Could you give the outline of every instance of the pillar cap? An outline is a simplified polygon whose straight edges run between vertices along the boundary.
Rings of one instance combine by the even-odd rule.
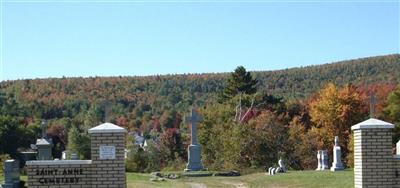
[[[37,146],[42,145],[51,145],[46,139],[42,138],[43,139],[37,139],[36,144]]]
[[[362,122],[352,126],[351,129],[351,130],[366,129],[390,129],[394,128],[394,125],[390,123],[380,120],[373,118],[371,118]]]
[[[126,131],[127,130],[123,128],[111,123],[110,123],[107,122],[95,127],[88,130],[89,133],[125,133]]]

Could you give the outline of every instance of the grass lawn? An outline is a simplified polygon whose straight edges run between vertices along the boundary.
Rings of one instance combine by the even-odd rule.
[[[291,187],[296,188],[319,188],[323,187],[330,188],[345,188],[354,187],[353,173],[352,169],[340,172],[335,172],[325,171],[321,172],[317,171],[290,171],[285,174],[280,174],[273,176],[268,176],[263,173],[258,173],[235,177],[183,177],[177,180],[167,180],[163,182],[153,182],[149,181],[149,174],[127,173],[128,188],[141,187],[147,188],[166,187],[188,188],[193,187],[197,188],[212,187],[221,188],[238,187],[242,188],[247,187],[261,188],[270,187],[283,187],[287,188]]]
[[[149,181],[151,174],[133,173],[127,173],[127,180],[128,188],[137,188],[135,187],[146,188],[168,187],[175,188],[203,188],[207,187],[216,188],[259,188],[274,188],[278,187],[291,188],[347,188],[354,187],[353,172],[352,170],[347,170],[335,173],[328,171],[290,171],[285,174],[280,174],[273,176],[268,176],[263,173],[257,173],[236,177],[183,177],[179,179],[156,182]],[[26,176],[21,176],[21,179],[27,181]],[[0,174],[0,182],[5,178]]]

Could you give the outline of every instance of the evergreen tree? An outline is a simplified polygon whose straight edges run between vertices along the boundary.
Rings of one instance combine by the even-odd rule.
[[[75,127],[73,127],[69,130],[68,135],[68,144],[67,148],[70,153],[73,153],[78,154],[79,140],[79,130]]]
[[[238,66],[229,76],[226,80],[226,84],[221,97],[221,101],[225,101],[230,99],[239,94],[253,94],[257,92],[257,88],[256,88],[258,81],[258,80],[252,77],[251,73],[246,71],[246,69],[242,66]]]
[[[387,105],[384,110],[385,118],[386,116],[389,120],[390,121],[395,124],[395,133],[393,137],[393,143],[396,143],[400,138],[400,84],[395,91],[391,92],[388,98]]]

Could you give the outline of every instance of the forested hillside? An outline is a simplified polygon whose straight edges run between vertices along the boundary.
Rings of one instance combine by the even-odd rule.
[[[173,109],[179,111],[186,110],[192,104],[200,106],[208,102],[215,102],[217,94],[222,91],[227,74],[221,73],[219,74],[198,74],[133,77],[101,77],[79,78],[57,78],[11,81],[1,82],[0,89],[7,100],[12,100],[22,106],[25,114],[31,117],[48,119],[66,117],[73,117],[83,111],[94,110],[102,111],[106,99],[112,104],[112,115],[122,115],[141,116],[146,112],[152,115],[161,115],[164,111]],[[400,54],[392,55],[364,58],[322,65],[274,71],[258,71],[253,74],[259,81],[258,90],[270,94],[287,98],[305,98],[329,82],[342,86],[349,83],[359,85],[377,82],[394,83],[400,83]],[[16,113],[9,109],[9,113]]]
[[[210,148],[205,148],[204,154],[206,164],[222,164],[216,159],[222,160],[224,156],[214,156],[220,154],[231,155],[235,148],[231,148],[228,152],[211,153],[219,149],[212,147],[214,143],[208,143],[208,136],[217,135],[216,140],[223,136],[223,130],[215,129],[215,124],[230,126],[243,123],[257,131],[261,123],[268,122],[280,128],[272,129],[285,140],[292,141],[287,137],[292,134],[293,138],[302,139],[312,126],[319,126],[317,120],[310,121],[309,113],[323,116],[317,111],[308,112],[315,102],[315,95],[329,83],[334,84],[323,90],[338,95],[343,98],[344,103],[349,102],[359,109],[357,119],[343,120],[350,125],[366,116],[365,102],[368,91],[371,87],[382,91],[378,94],[380,112],[384,107],[386,98],[400,81],[400,54],[364,58],[322,65],[274,71],[262,71],[252,72],[252,76],[258,81],[256,85],[258,98],[248,117],[241,117],[244,121],[232,122],[237,97],[233,97],[219,106],[220,98],[230,73],[172,75],[137,77],[101,77],[79,78],[57,78],[26,80],[6,81],[0,83],[0,124],[5,126],[0,127],[0,153],[16,154],[16,148],[23,148],[34,142],[38,134],[38,129],[41,118],[48,120],[49,126],[48,132],[55,140],[54,156],[58,156],[63,149],[77,150],[81,158],[88,158],[88,145],[68,146],[68,139],[78,143],[88,143],[87,129],[107,120],[127,128],[132,132],[137,132],[168,149],[163,155],[157,157],[164,164],[159,166],[168,166],[168,162],[185,159],[185,149],[187,142],[186,126],[182,126],[183,117],[191,105],[198,106],[205,117],[204,128],[213,127],[209,129],[200,129],[200,140]],[[269,159],[276,157],[279,152],[288,152],[297,148],[278,148],[282,144],[279,139],[272,139],[268,144],[264,141],[259,144],[274,150],[276,155],[270,155]],[[246,161],[239,164],[253,163],[252,161],[263,161],[265,156],[258,158],[256,151],[245,151],[254,154],[253,158],[226,159],[225,162]],[[264,139],[274,135],[252,135],[248,132],[236,136],[243,138],[247,135],[249,139],[260,138]],[[311,162],[300,161],[295,168],[310,168]],[[243,106],[250,106],[251,95],[243,98]],[[291,124],[301,126],[291,132],[287,129]],[[12,139],[17,141],[4,146],[4,141]],[[247,130],[227,128],[239,132]],[[357,97],[351,96],[352,92],[357,92]],[[162,147],[158,146],[158,151],[162,154]],[[135,158],[150,158],[143,155]],[[136,166],[134,171],[143,171]],[[229,148],[230,143],[220,150]],[[300,152],[311,153],[307,149]],[[224,135],[231,138],[236,135]],[[215,168],[222,168],[225,166],[215,166]],[[356,88],[347,84],[362,87]],[[261,153],[266,149],[260,148]]]
[[[328,64],[322,65],[288,69],[276,71],[256,72],[257,77],[261,82],[260,89],[275,95],[280,95],[286,98],[289,97],[303,98],[316,91],[329,82],[342,86],[346,84],[352,84],[357,85],[368,84],[376,82],[399,83],[400,79],[400,54],[390,55],[356,59]]]

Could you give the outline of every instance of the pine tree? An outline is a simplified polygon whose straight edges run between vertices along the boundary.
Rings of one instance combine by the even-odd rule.
[[[68,135],[68,144],[67,148],[70,154],[71,153],[78,154],[79,148],[79,130],[75,127],[73,127],[69,130]]]
[[[221,96],[221,101],[225,101],[230,99],[239,94],[253,94],[257,92],[257,86],[258,80],[252,77],[251,73],[246,71],[246,69],[242,66],[238,66],[229,76],[226,81],[226,83],[225,87]]]

